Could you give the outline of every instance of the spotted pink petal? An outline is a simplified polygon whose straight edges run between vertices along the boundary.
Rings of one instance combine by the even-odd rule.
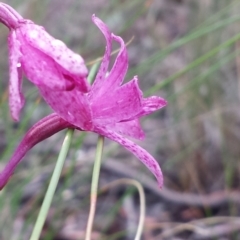
[[[10,70],[9,91],[9,100],[10,110],[12,117],[15,121],[18,121],[19,119],[20,112],[24,104],[24,98],[21,92],[22,78],[22,73],[20,65],[20,59],[22,55],[20,51],[20,44],[18,40],[16,39],[16,35],[14,31],[11,31],[8,38],[9,50],[9,66]]]
[[[31,80],[35,85],[39,86],[43,86],[51,89],[52,90],[69,90],[73,89],[75,85],[74,81],[70,79],[66,79],[62,72],[58,68],[53,60],[48,56],[44,54],[37,49],[30,46],[24,43],[23,38],[20,43],[25,44],[21,46],[21,51],[23,55],[21,59],[22,68],[27,78]]]
[[[141,112],[140,112],[134,117],[140,117],[151,114],[151,113],[156,111],[167,105],[167,101],[164,99],[160,97],[154,96],[150,96],[152,97],[145,98],[143,99],[142,104],[142,108]]]
[[[94,16],[95,22],[93,23],[97,23],[104,35],[106,39],[107,45],[106,50],[102,64],[103,64],[102,69],[100,68],[99,72],[95,80],[91,90],[89,94],[89,97],[90,101],[95,101],[109,92],[109,89],[114,89],[120,86],[123,81],[127,71],[128,65],[128,57],[126,47],[122,38],[110,33],[107,26],[99,19],[95,17]],[[112,39],[120,43],[120,50],[113,66],[110,72],[106,77],[106,70],[107,72],[106,65],[107,67],[110,59],[110,54],[109,49],[111,49],[111,41]],[[98,21],[95,20],[98,19]],[[107,62],[107,64],[104,63]]]
[[[108,68],[110,59],[111,50],[112,38],[111,33],[106,25],[98,18],[94,15],[92,16],[92,20],[99,29],[100,29],[104,36],[106,41],[106,47],[104,55],[102,61],[95,79],[92,86],[91,90],[93,90],[89,93],[89,97],[90,99],[95,96],[99,94],[98,93],[102,88],[102,84],[103,86],[104,82]]]
[[[158,182],[159,187],[162,188],[163,184],[163,177],[162,172],[157,161],[144,149],[142,148],[138,145],[116,133],[112,131],[102,127],[96,127],[94,130],[95,132],[112,140],[118,143],[124,147],[138,158],[154,175],[156,178]]]
[[[41,86],[37,87],[39,88],[41,94],[45,100],[56,113],[61,117],[72,124],[83,130],[90,131],[93,129],[92,116],[92,111],[88,102],[86,94],[85,94],[81,92],[76,89],[74,89],[70,91],[52,91],[51,89]]]
[[[44,28],[35,24],[28,20],[24,20],[16,30],[19,37],[25,39],[26,45],[31,46],[36,49],[45,54],[51,58],[63,68],[71,74],[76,75],[83,78],[87,76],[88,72],[84,62],[83,58],[79,55],[70,50],[62,41],[54,38],[46,32]]]
[[[138,85],[138,81],[136,77],[134,79],[125,84],[120,87],[114,89],[114,88],[109,91],[104,95],[94,101],[91,102],[93,116],[93,120],[95,124],[101,124],[103,125],[109,123],[120,122],[126,120],[132,120],[137,113],[141,111],[142,107],[142,102],[141,104],[142,97],[142,93]]]
[[[107,78],[107,81],[105,82],[109,83],[104,87],[107,89],[113,87],[113,88],[121,85],[123,81],[127,71],[128,67],[128,56],[126,47],[124,42],[122,38],[113,34],[112,33],[112,38],[117,42],[120,44],[120,50],[112,68]]]
[[[79,90],[86,92],[91,88],[85,79],[88,73],[87,69],[81,56],[71,51],[62,41],[55,39],[46,32],[43,27],[36,25],[28,20],[23,20],[19,22],[19,27],[15,30],[18,38],[21,44],[21,50],[23,54],[22,61],[25,73],[29,80],[38,85],[42,84],[53,89],[62,90],[71,89],[74,85],[78,86]]]
[[[142,140],[144,139],[145,135],[142,129],[140,124],[139,119],[135,119],[133,120],[109,124],[107,126],[110,130],[119,134],[137,139]]]
[[[0,190],[5,186],[9,179],[12,175],[16,167],[20,162],[28,151],[38,143],[58,132],[64,129],[72,126],[72,125],[61,118],[56,114],[54,113],[44,118],[35,124],[26,134],[22,140],[13,154],[10,160],[0,174]]]

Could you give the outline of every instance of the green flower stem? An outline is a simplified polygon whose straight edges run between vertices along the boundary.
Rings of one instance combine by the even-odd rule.
[[[87,225],[85,240],[91,240],[91,235],[93,223],[96,207],[97,200],[98,186],[99,177],[101,165],[101,161],[104,143],[104,137],[100,135],[99,134],[97,145],[95,163],[94,161],[93,171],[91,188],[90,203],[90,210]]]
[[[48,213],[54,194],[59,180],[64,163],[69,149],[74,130],[72,129],[68,129],[66,136],[62,145],[56,165],[46,193],[43,202],[36,222],[31,236],[29,240],[38,240],[40,236],[42,229]]]

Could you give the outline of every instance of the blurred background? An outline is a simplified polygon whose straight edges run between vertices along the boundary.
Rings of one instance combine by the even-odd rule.
[[[115,34],[120,35],[126,43],[133,37],[133,41],[128,45],[129,61],[129,70],[125,81],[131,80],[134,75],[139,75],[140,85],[146,96],[157,95],[167,99],[168,106],[152,115],[142,119],[142,125],[146,133],[146,138],[143,142],[135,141],[154,156],[159,162],[164,173],[165,185],[163,191],[158,189],[156,181],[149,171],[132,155],[115,143],[106,140],[100,180],[100,188],[113,181],[125,177],[138,180],[144,188],[146,196],[146,213],[145,224],[142,240],[175,239],[240,239],[240,194],[239,190],[240,158],[240,47],[240,0],[111,0],[78,1],[74,0],[61,1],[57,0],[8,0],[4,1],[12,6],[23,16],[44,27],[54,37],[62,40],[73,50],[81,54],[87,63],[103,55],[105,47],[104,39],[91,20],[93,12],[104,21]],[[63,140],[65,132],[61,132],[39,144],[30,151],[19,166],[8,184],[0,193],[0,240],[25,240],[29,237],[40,207]],[[68,240],[83,239],[89,208],[89,196],[92,166],[95,154],[97,135],[75,131],[74,137],[54,200],[42,233],[42,240]],[[0,24],[0,169],[4,168],[13,151],[25,133],[34,123],[51,112],[30,81],[24,80],[24,93],[26,97],[26,103],[19,123],[13,122],[9,114],[8,99],[8,48],[7,43],[8,29]],[[118,185],[99,195],[92,239],[118,240],[130,240],[134,238],[139,216],[139,195],[134,187]],[[112,49],[119,49],[117,43]]]

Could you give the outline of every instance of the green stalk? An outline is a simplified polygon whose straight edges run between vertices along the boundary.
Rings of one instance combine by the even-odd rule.
[[[88,220],[87,225],[85,240],[91,240],[91,235],[93,223],[96,207],[97,199],[98,187],[99,177],[101,165],[101,161],[104,143],[104,137],[100,135],[99,134],[97,145],[95,163],[94,161],[92,180],[91,187],[90,204],[90,208]]]
[[[31,236],[29,240],[38,240],[40,236],[42,229],[48,213],[54,194],[59,180],[64,163],[69,149],[74,130],[72,129],[68,129],[66,136],[62,145],[56,165],[46,193],[43,202],[37,219]]]

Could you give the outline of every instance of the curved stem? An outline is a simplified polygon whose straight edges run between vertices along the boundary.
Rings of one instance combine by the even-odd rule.
[[[97,144],[96,157],[93,168],[92,183],[91,187],[90,206],[90,210],[87,225],[85,240],[91,240],[91,235],[93,223],[96,207],[97,200],[98,184],[100,171],[101,165],[101,161],[103,148],[104,142],[104,137],[100,135],[99,135]]]
[[[106,191],[110,188],[114,187],[121,184],[130,185],[132,185],[136,187],[139,193],[140,203],[140,214],[138,226],[136,234],[134,240],[140,240],[142,233],[144,225],[145,213],[145,206],[146,204],[144,190],[141,184],[137,181],[132,179],[124,178],[112,182],[108,184],[101,189],[101,193]]]
[[[68,129],[66,136],[62,145],[56,165],[46,193],[43,202],[36,222],[31,236],[29,240],[38,240],[40,236],[42,229],[48,213],[54,194],[59,180],[64,163],[69,149],[74,130],[72,129]]]

